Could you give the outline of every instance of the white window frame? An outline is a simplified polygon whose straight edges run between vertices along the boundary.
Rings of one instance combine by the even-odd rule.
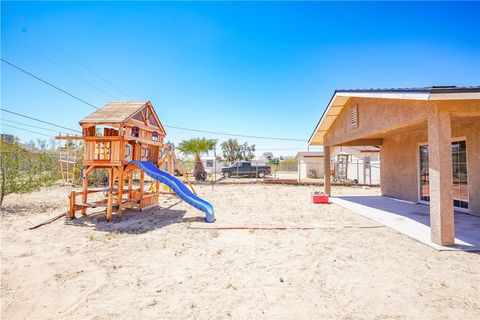
[[[430,202],[421,200],[421,192],[420,169],[420,146],[428,146],[428,142],[423,141],[418,143],[416,149],[416,158],[417,168],[416,172],[417,180],[417,197],[418,203],[424,204],[426,205],[430,205]],[[450,143],[461,141],[465,141],[466,145],[466,155],[467,163],[466,161],[467,171],[467,180],[470,184],[470,177],[471,173],[468,167],[469,162],[468,161],[468,154],[469,150],[467,137],[462,136],[460,137],[456,137],[452,138]],[[467,201],[469,205],[468,209],[456,207],[454,205],[454,211],[466,213],[470,213],[470,191],[468,193]],[[451,152],[450,155],[451,157]]]

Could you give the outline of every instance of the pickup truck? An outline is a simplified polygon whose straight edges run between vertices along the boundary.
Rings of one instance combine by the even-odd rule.
[[[221,172],[223,176],[227,178],[231,176],[239,176],[237,177],[243,176],[263,178],[267,175],[271,175],[271,170],[269,166],[258,166],[254,165],[250,162],[240,161],[242,162],[237,162],[229,166],[223,167]]]

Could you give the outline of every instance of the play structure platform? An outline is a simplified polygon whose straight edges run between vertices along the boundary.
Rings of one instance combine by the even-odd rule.
[[[85,216],[88,208],[105,207],[106,220],[110,221],[113,211],[121,215],[123,209],[130,208],[142,209],[158,205],[159,198],[166,193],[172,193],[161,191],[160,184],[165,185],[187,203],[205,213],[207,222],[215,221],[213,208],[210,203],[198,197],[188,179],[187,175],[176,158],[173,145],[164,143],[166,132],[157,115],[150,101],[113,101],[89,115],[80,121],[82,128],[82,136],[56,136],[61,140],[82,140],[84,144],[82,177],[83,183],[83,191],[70,191],[69,216],[72,220],[78,210]],[[98,171],[104,179],[103,185],[107,188],[100,188],[90,179],[93,173]],[[87,198],[96,193],[103,193],[103,199],[92,201]],[[151,183],[149,188],[145,188],[145,173],[155,180]],[[190,189],[172,174],[176,172],[180,173]],[[76,199],[81,196],[81,200]]]

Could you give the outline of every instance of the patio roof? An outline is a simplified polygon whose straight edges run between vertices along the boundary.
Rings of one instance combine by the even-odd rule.
[[[386,99],[421,100],[459,100],[480,99],[480,86],[463,87],[451,86],[433,86],[429,87],[409,88],[366,89],[356,89],[336,90],[332,96],[328,105],[321,118],[318,122],[308,141],[308,145],[312,145],[315,138],[315,145],[323,144],[323,138],[343,109],[348,100],[352,97]]]

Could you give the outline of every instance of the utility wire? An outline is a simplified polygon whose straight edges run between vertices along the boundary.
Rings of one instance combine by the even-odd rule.
[[[3,118],[0,120],[20,125],[27,126],[33,128],[44,130],[52,132],[59,133],[59,132],[60,131],[51,129],[35,126],[30,124],[19,122],[14,121],[7,119],[3,119]]]
[[[34,131],[26,129],[13,126],[1,123],[2,127],[4,126],[14,128],[16,129],[25,131],[41,135],[52,138],[53,138],[55,137],[42,133],[41,133]]]
[[[130,99],[132,99],[130,95],[120,88],[111,82],[94,70],[77,58],[75,57],[62,47],[54,41],[49,38],[44,34],[37,29],[33,27],[30,26],[32,29],[51,44],[57,48],[70,58],[78,63],[93,74],[114,88],[119,92],[120,92]]]
[[[0,107],[0,110],[8,113],[12,114],[29,119],[40,122],[57,127],[69,130],[74,132],[81,133],[83,132],[77,130],[62,126],[49,122],[42,120],[29,116],[15,112],[5,109]]]
[[[74,72],[65,67],[43,53],[37,50],[28,44],[22,41],[23,40],[17,40],[21,43],[26,47],[30,49],[33,52],[41,56],[42,56],[53,64],[62,69],[76,78],[80,80],[93,88],[94,88],[108,96],[114,99],[118,99],[116,97],[102,88],[91,82],[83,78]]]
[[[251,138],[262,139],[273,140],[292,141],[296,141],[305,142],[308,140],[300,139],[287,138],[271,137],[260,136],[246,135],[239,134],[220,132],[210,131],[195,129],[181,127],[171,126],[165,125],[165,127],[182,130],[197,132],[207,133],[221,135],[231,136],[242,137]]]
[[[205,133],[221,135],[240,137],[271,140],[290,141],[294,141],[305,142],[308,140],[304,139],[283,138],[275,137],[270,137],[260,136],[246,135],[231,133],[220,132],[203,130],[196,129],[165,125],[165,127],[182,130],[188,131]],[[17,66],[2,58],[1,60],[9,65],[30,76],[58,90],[63,93],[64,93],[85,104],[98,110],[99,108],[94,105],[75,95],[65,90],[60,88],[41,78],[25,70],[18,66]]]
[[[31,73],[12,63],[2,58],[1,57],[1,61],[22,72],[46,84],[56,89],[57,90],[62,92],[68,95],[77,100],[81,101],[81,102],[90,106],[98,110],[99,108],[88,102],[80,98],[79,97],[64,90],[41,78]]]

